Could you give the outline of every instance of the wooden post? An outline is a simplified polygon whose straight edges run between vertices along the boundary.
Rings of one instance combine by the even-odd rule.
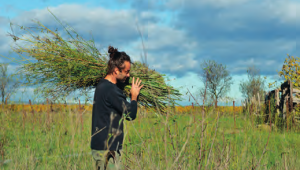
[[[80,98],[79,100],[79,111],[81,123],[82,128],[81,128],[83,131],[83,124],[82,113],[81,109]]]
[[[252,98],[253,108],[254,106],[253,111],[255,113],[257,113],[257,106],[256,108],[257,105],[255,96],[254,94]]]
[[[234,128],[236,128],[236,124],[235,113],[235,101],[233,101],[233,106],[234,120]]]
[[[260,96],[258,92],[257,94],[258,104],[258,109],[260,113]]]
[[[23,120],[23,128],[25,131],[25,125],[26,115],[26,111],[24,109],[24,104],[23,102],[22,106]]]
[[[289,112],[291,112],[292,114],[293,110],[293,82],[289,80],[289,83],[290,87],[289,85],[290,89],[290,96],[289,101],[290,99],[289,106]]]
[[[276,107],[276,112],[278,116],[279,114],[279,108],[278,110],[279,106],[279,90],[277,89],[276,88],[275,93]]]
[[[271,115],[271,111],[270,102],[270,98],[268,102],[269,108],[269,118],[270,126],[270,130],[272,130],[272,126]]]
[[[196,114],[194,110],[194,105],[192,101],[192,110],[194,113],[194,124],[195,122],[195,114]]]
[[[54,111],[53,106],[53,104],[51,100],[50,103],[50,109],[52,113]]]
[[[286,113],[286,98],[287,100],[286,92],[286,88],[284,88],[282,94],[282,105],[281,103],[282,107],[282,111],[285,115]]]
[[[289,103],[287,99],[286,102],[286,118],[287,128],[287,132],[288,130],[288,123],[289,109]]]
[[[29,102],[32,114],[34,122],[35,122],[34,112],[31,102],[30,98],[29,101]],[[34,131],[34,123],[32,124],[33,126],[32,131]]]
[[[29,98],[29,102],[31,109],[32,114],[34,117],[34,110],[30,99]]]
[[[49,125],[49,114],[50,110],[49,105],[49,101],[47,97],[46,99],[47,105],[46,109],[47,107],[47,125]]]
[[[292,113],[293,107],[293,84],[289,79],[290,89],[290,99],[289,97],[290,101],[290,110]]]

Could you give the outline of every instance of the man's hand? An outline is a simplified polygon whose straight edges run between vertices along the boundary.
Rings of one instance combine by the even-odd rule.
[[[141,85],[140,87],[141,81],[142,83],[141,79],[140,82],[138,77],[136,82],[134,82],[134,78],[133,76],[132,82],[132,86],[130,91],[131,95],[131,100],[136,100],[137,102],[137,98],[140,92],[140,89],[145,85]]]

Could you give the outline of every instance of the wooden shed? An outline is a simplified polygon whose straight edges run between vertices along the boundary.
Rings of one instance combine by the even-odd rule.
[[[292,112],[295,106],[300,103],[300,88],[296,87],[298,88],[293,87],[293,83],[290,82],[292,81],[284,81],[286,82],[282,83],[280,87],[269,92],[266,97],[266,101],[265,102],[271,98],[269,97],[275,95],[276,107],[277,113],[283,113],[285,117],[286,112],[287,113]]]

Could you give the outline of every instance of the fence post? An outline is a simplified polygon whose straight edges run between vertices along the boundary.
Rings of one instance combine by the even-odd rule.
[[[270,128],[271,132],[272,130],[272,126],[271,117],[272,119],[271,114],[271,110],[270,103],[270,99],[268,100],[269,108],[269,116]]]
[[[29,102],[32,114],[34,123],[33,122],[33,126],[32,130],[34,131],[34,125],[35,121],[34,112],[31,101],[29,98]]]
[[[287,129],[287,133],[288,131],[288,124],[289,110],[289,103],[287,99],[286,102],[286,117]]]
[[[53,106],[53,104],[51,100],[50,103],[50,109],[52,113],[54,111]]]
[[[276,88],[275,93],[276,107],[276,112],[278,116],[280,111],[279,110],[280,105],[279,101],[280,103],[279,96],[279,90],[277,89]]]
[[[194,124],[195,122],[195,114],[196,114],[194,109],[194,105],[192,101],[192,110],[194,113],[193,117],[194,115]]]
[[[48,98],[46,98],[47,106],[46,105],[47,111],[47,122],[46,123],[48,127],[49,124],[49,114],[50,110],[49,106],[49,102]]]
[[[31,109],[32,114],[34,117],[34,110],[30,99],[29,98],[29,102]]]
[[[292,112],[293,108],[293,84],[289,79],[290,89],[290,109],[291,107],[290,111]]]
[[[22,106],[23,120],[23,128],[25,131],[25,125],[26,115],[26,111],[24,109],[24,104],[23,102]]]
[[[83,124],[82,113],[81,109],[80,98],[79,101],[79,111],[81,123],[82,128],[81,126],[82,131],[83,129]]]
[[[294,124],[293,119],[295,115],[293,113],[292,115],[293,111],[293,85],[292,81],[289,80],[290,88],[290,101],[289,106],[290,104],[290,111],[289,109],[290,113],[291,111],[292,121],[291,127],[293,127],[293,122]]]

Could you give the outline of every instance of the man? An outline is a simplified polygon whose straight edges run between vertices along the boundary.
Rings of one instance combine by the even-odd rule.
[[[124,136],[123,127],[123,120],[133,120],[136,118],[137,108],[137,98],[142,87],[141,82],[138,77],[136,83],[133,76],[131,91],[130,89],[131,97],[131,102],[126,101],[126,97],[121,89],[117,85],[117,83],[124,83],[130,76],[131,61],[129,56],[124,52],[119,52],[112,47],[109,47],[110,59],[108,63],[108,69],[106,77],[100,80],[95,91],[92,115],[92,129],[91,146],[93,158],[96,162],[96,169],[110,169],[108,162],[114,163],[114,169],[119,169],[121,165],[120,164],[122,145]]]

